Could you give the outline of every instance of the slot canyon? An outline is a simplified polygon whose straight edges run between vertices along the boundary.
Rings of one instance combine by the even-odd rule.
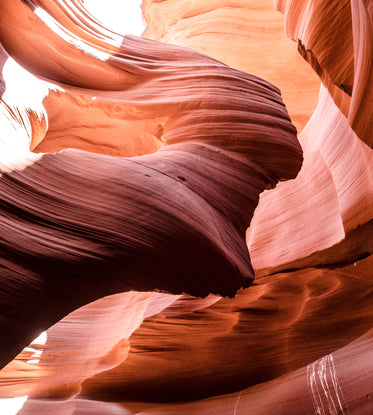
[[[135,17],[105,1],[106,14],[116,17],[117,27],[112,27],[89,8],[90,0],[0,0],[0,415],[229,415],[372,415],[373,409],[373,208],[373,0],[143,0],[136,3],[137,15],[144,25],[137,34],[127,33]]]

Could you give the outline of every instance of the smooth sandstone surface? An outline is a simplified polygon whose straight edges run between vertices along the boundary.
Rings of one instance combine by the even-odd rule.
[[[372,284],[373,186],[372,125],[373,1],[265,0],[143,0],[142,11],[147,26],[142,37],[121,36],[108,30],[85,10],[83,0],[3,0],[0,5],[0,278],[0,413],[12,415],[59,414],[63,415],[140,414],[370,414],[372,410]]]

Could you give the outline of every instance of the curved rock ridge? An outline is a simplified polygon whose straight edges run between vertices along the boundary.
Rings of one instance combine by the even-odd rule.
[[[142,7],[147,26],[143,36],[173,44],[190,47],[215,58],[233,67],[264,78],[280,88],[283,98],[293,122],[299,132],[303,129],[315,108],[317,104],[320,81],[318,77],[300,55],[284,32],[283,16],[275,11],[272,0],[253,1],[241,0],[226,0],[222,1],[210,0],[201,1],[183,0],[162,1],[144,0]]]
[[[138,328],[144,319],[157,313],[178,300],[180,296],[156,293],[148,293],[128,292],[105,297],[74,311],[46,331],[0,372],[0,393],[2,398],[22,396],[65,399],[71,398],[79,393],[83,381],[99,372],[113,368],[126,359],[130,347],[128,339],[134,330]]]
[[[353,262],[361,256],[371,252],[366,236],[373,216],[373,181],[372,170],[373,156],[371,148],[372,138],[370,123],[373,118],[372,109],[372,47],[371,30],[372,8],[369,2],[329,2],[326,6],[320,2],[276,2],[277,7],[285,14],[285,24],[288,35],[298,41],[298,49],[319,75],[323,83],[320,92],[318,107],[299,137],[304,153],[304,161],[301,172],[290,187],[285,182],[271,194],[263,194],[247,236],[254,266],[258,276],[282,270],[314,265]],[[320,252],[327,249],[334,253],[332,258]],[[349,241],[352,236],[354,241],[352,246]],[[326,25],[326,18],[331,16]]]
[[[112,126],[116,133],[116,147],[120,149],[122,136],[126,135],[124,149],[115,155],[127,156],[127,142],[136,141],[138,134],[143,140],[139,146],[139,153],[150,152],[146,146],[147,120],[161,118],[157,140],[161,149],[154,153],[135,157],[136,145],[131,148],[131,157],[110,157],[110,144],[93,147],[105,155],[70,149],[53,154],[30,154],[24,146],[14,169],[5,158],[0,184],[2,203],[1,267],[3,300],[1,307],[4,317],[1,332],[10,334],[9,340],[3,345],[2,362],[7,362],[40,332],[81,306],[104,296],[127,290],[150,291],[155,290],[204,296],[212,292],[232,296],[241,287],[248,286],[254,277],[245,240],[245,234],[261,192],[276,185],[277,181],[295,177],[302,162],[301,149],[278,89],[261,79],[229,67],[211,58],[183,48],[136,37],[123,38],[122,44],[114,47],[112,39],[101,34],[103,41],[95,43],[90,31],[79,37],[84,27],[74,27],[74,19],[84,17],[80,10],[52,1],[19,3],[4,1],[1,5],[1,39],[8,52],[45,81],[58,83],[64,90],[53,93],[62,99],[44,130],[57,131],[60,125],[53,127],[55,118],[63,118],[66,135],[75,137],[67,145],[84,149],[85,134],[104,122],[101,132]],[[89,130],[83,124],[82,135],[73,130],[80,114],[90,119]],[[13,156],[11,139],[5,135],[2,140],[8,158]],[[43,140],[38,127],[32,129],[31,146]],[[43,120],[53,106],[46,96]],[[127,131],[120,121],[122,113],[127,123],[136,125]],[[12,114],[25,106],[20,96]],[[76,111],[77,117],[69,118],[70,111]],[[154,140],[150,140],[150,147],[154,152]],[[65,114],[63,107],[72,102]]]
[[[236,299],[223,299],[211,305],[215,298],[201,300],[194,311],[182,313],[176,302],[188,300],[193,310],[195,299],[181,298],[157,315],[145,320],[140,329],[130,337],[131,349],[126,363],[86,381],[79,397],[65,401],[29,398],[20,411],[21,415],[37,413],[60,413],[97,414],[102,413],[127,414],[220,413],[246,413],[250,410],[260,414],[274,414],[292,412],[297,414],[325,412],[332,408],[341,413],[369,413],[372,404],[369,398],[371,385],[372,315],[370,304],[372,289],[370,281],[372,257],[355,264],[333,270],[320,270],[310,269],[274,275],[261,280],[254,286],[240,292]],[[187,399],[192,402],[171,403],[170,400]],[[252,347],[259,348],[257,356],[251,353]],[[205,395],[213,395],[220,391],[217,396],[200,400]],[[185,363],[186,356],[191,359],[192,367]],[[237,387],[239,391],[226,394]],[[361,383],[362,374],[365,380]]]
[[[0,297],[1,363],[6,366],[0,371],[0,412],[8,415],[179,414],[372,414],[372,218],[373,210],[372,143],[372,0],[331,1],[307,0],[143,0],[142,8],[147,27],[143,37],[121,36],[107,30],[84,9],[84,0],[3,0],[0,4],[1,73],[0,82]],[[277,86],[299,133],[301,149]]]
[[[373,137],[372,133],[373,121],[371,116],[373,96],[372,85],[373,77],[371,68],[373,60],[373,8],[371,0],[356,0],[332,1],[325,3],[313,0],[303,0],[299,1],[287,0],[274,0],[275,5],[285,16],[285,28],[288,36],[297,41],[300,54],[308,61],[320,77],[339,109],[347,118],[350,125],[359,138],[371,147],[373,146]]]
[[[260,203],[248,232],[248,242],[254,266],[259,276],[284,269],[297,268],[301,265],[312,266],[319,252],[338,245],[332,259],[324,256],[323,264],[344,263],[349,256],[349,262],[353,262],[362,254],[371,250],[364,248],[353,257],[342,247],[348,243],[351,232],[361,234],[360,239],[356,234],[353,251],[359,251],[359,247],[366,245],[365,228],[373,219],[373,178],[372,174],[373,152],[366,144],[359,139],[349,125],[347,120],[335,104],[326,89],[322,87],[318,107],[300,137],[304,153],[304,163],[301,171],[291,188],[282,183],[273,193],[263,194]],[[274,206],[277,214],[268,214],[274,211]],[[307,256],[311,259],[305,262]]]
[[[128,358],[121,365],[87,380],[83,385],[82,396],[111,402],[140,401],[154,402],[189,401],[231,392],[269,382],[296,371],[351,343],[371,329],[373,320],[373,313],[370,306],[373,294],[371,276],[372,257],[358,263],[332,270],[307,268],[294,272],[277,274],[259,279],[257,283],[247,289],[240,291],[234,299],[223,299],[198,311],[186,312],[180,315],[169,315],[167,310],[146,320],[138,330],[130,337],[131,347]],[[342,378],[344,392],[348,391],[350,379]],[[360,375],[357,371],[351,382],[357,381]],[[312,398],[306,389],[302,393]]]

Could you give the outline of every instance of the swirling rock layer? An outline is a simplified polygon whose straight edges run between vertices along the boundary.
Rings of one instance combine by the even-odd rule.
[[[147,25],[144,37],[120,36],[107,30],[84,9],[83,1],[3,0],[0,6],[1,69],[0,131],[0,348],[1,352],[0,397],[16,400],[19,414],[229,414],[370,413],[372,301],[371,223],[373,214],[372,141],[372,1],[362,0],[324,3],[316,0],[261,2],[233,1],[143,0],[142,9]],[[281,88],[289,116],[277,86]]]

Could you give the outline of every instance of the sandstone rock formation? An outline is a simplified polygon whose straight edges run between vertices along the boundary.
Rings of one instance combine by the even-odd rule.
[[[147,27],[142,37],[120,36],[104,28],[77,0],[3,0],[0,5],[1,78],[0,123],[0,215],[1,335],[0,406],[18,402],[18,414],[291,414],[370,414],[372,410],[372,248],[373,187],[372,122],[373,2],[368,0],[335,1],[303,0],[253,1],[235,0],[143,0],[142,8]]]

